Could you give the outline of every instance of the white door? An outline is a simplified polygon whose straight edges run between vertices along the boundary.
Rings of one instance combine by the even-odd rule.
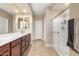
[[[8,33],[8,19],[4,18],[5,17],[0,17],[0,34]]]
[[[35,21],[35,39],[43,39],[43,22],[41,21]]]
[[[57,49],[59,49],[59,22],[58,18],[57,18],[53,20],[52,23],[52,32],[53,30],[52,34],[53,42],[53,46]]]

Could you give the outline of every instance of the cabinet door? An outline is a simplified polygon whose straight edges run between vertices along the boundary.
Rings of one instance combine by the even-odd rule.
[[[27,48],[29,44],[28,40],[26,40],[26,48]]]
[[[26,40],[23,40],[22,43],[22,47],[25,47],[26,43],[25,45],[26,41],[25,43]]]
[[[28,46],[28,35],[26,35],[26,49]]]
[[[26,42],[25,38],[22,42],[22,55],[23,55],[26,48]]]
[[[10,51],[8,51],[1,56],[10,56]]]
[[[10,44],[6,44],[2,46],[0,48],[0,56],[10,56]]]
[[[29,34],[28,39],[28,45],[32,44],[31,43],[31,34]]]
[[[14,56],[20,56],[21,54],[21,44],[20,43],[18,44],[11,49],[11,55]]]
[[[24,47],[22,47],[22,56],[24,53],[26,48]]]

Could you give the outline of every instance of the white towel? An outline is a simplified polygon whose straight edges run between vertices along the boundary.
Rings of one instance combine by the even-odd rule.
[[[74,49],[79,52],[79,18],[76,18],[74,21]]]

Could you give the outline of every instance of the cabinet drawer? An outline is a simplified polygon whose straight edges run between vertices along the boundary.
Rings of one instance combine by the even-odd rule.
[[[21,38],[17,39],[11,42],[11,47],[13,47],[19,43],[21,42]]]
[[[31,34],[28,34],[28,36],[31,36]]]
[[[10,50],[10,44],[6,44],[0,47],[0,55],[1,55]]]
[[[28,38],[30,34],[27,34],[26,37]]]
[[[28,35],[28,33],[26,36],[27,39]]]
[[[26,37],[26,41],[28,41],[28,37]]]
[[[22,40],[25,40],[27,38],[24,36],[23,35]]]

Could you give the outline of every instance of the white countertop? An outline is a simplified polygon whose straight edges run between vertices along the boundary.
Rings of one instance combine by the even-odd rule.
[[[27,32],[21,33],[22,32],[17,32],[15,33],[3,34],[0,35],[0,46],[1,46],[10,42],[16,40],[16,39],[21,37],[30,33],[31,32]]]

